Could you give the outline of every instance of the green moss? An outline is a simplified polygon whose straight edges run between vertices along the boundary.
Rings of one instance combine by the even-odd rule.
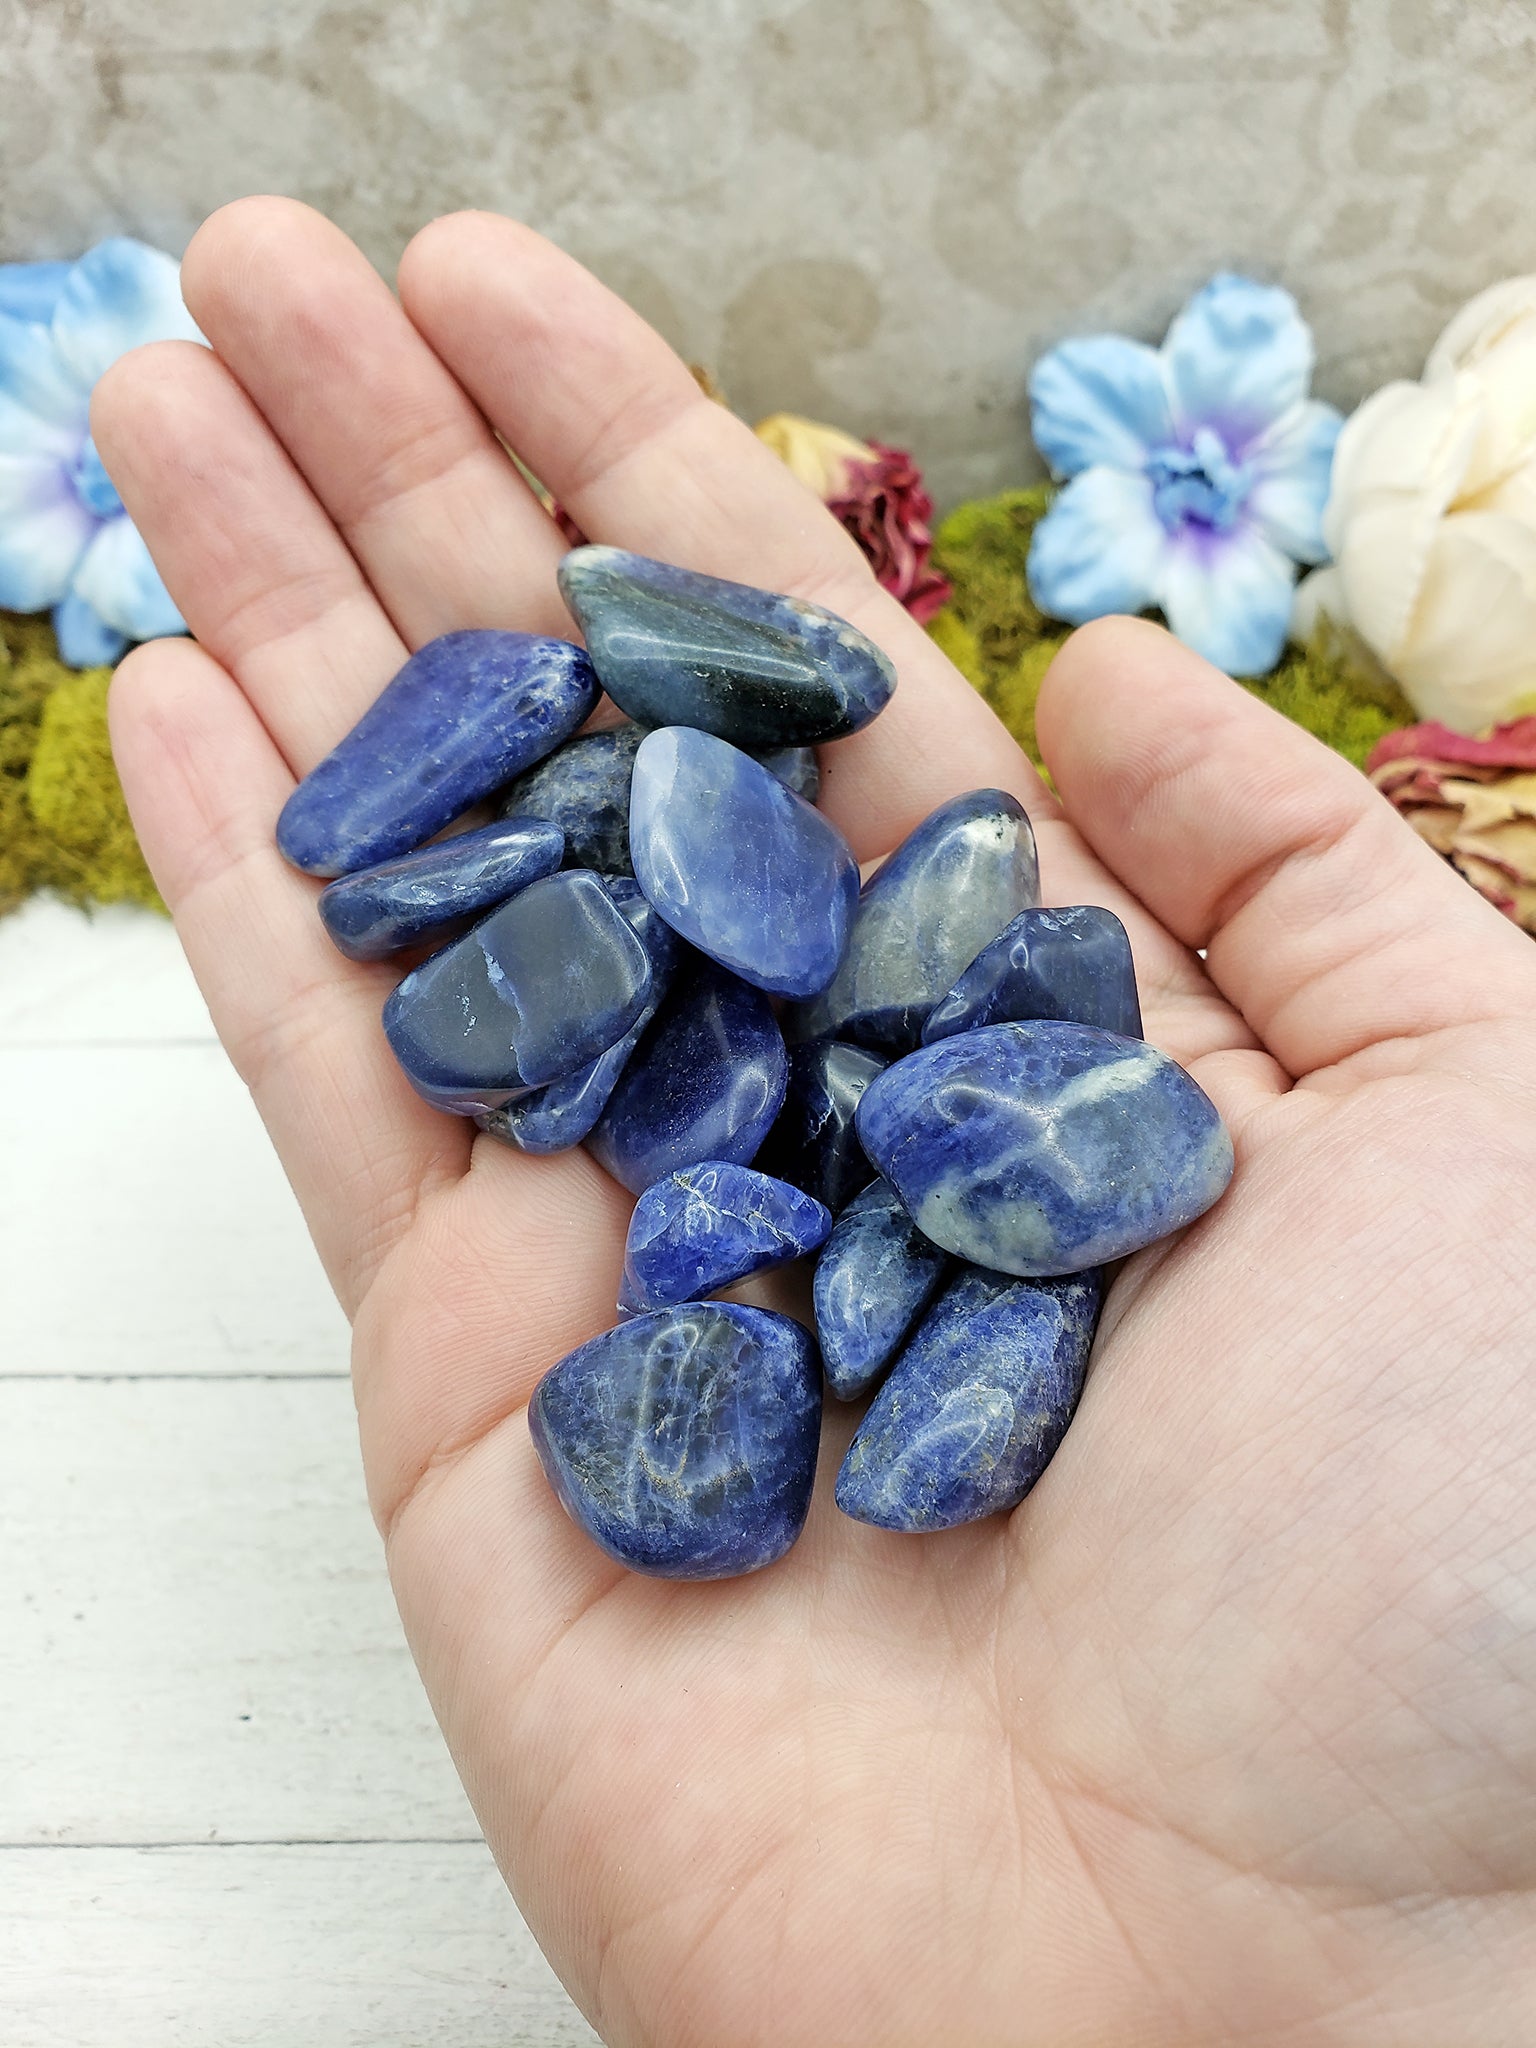
[[[1387,732],[1414,722],[1416,714],[1389,679],[1379,675],[1338,636],[1323,632],[1306,648],[1289,648],[1280,665],[1267,677],[1241,680],[1245,688],[1300,725],[1362,769],[1373,746]]]

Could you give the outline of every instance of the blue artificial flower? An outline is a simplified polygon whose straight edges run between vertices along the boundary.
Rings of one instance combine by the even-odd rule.
[[[57,262],[0,265],[0,605],[22,613],[51,609],[61,657],[77,668],[115,660],[130,642],[186,629],[102,464],[88,429],[92,386],[111,363],[137,344],[164,337],[203,340],[182,303],[176,260],[135,240],[114,237],[99,244],[73,265]]]
[[[1198,292],[1172,323],[1161,350],[1111,334],[1069,340],[1040,358],[1029,380],[1034,438],[1055,475],[1069,480],[1035,530],[1026,569],[1032,594],[1040,610],[1076,625],[1109,613],[1161,608],[1175,634],[1217,665],[1239,675],[1262,675],[1280,659],[1291,610],[1295,565],[1327,559],[1321,524],[1341,415],[1307,394],[1313,362],[1312,337],[1289,292],[1223,273]]]

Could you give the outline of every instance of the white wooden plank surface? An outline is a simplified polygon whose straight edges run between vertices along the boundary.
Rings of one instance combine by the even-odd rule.
[[[7,2048],[370,2048],[585,2048],[597,2039],[569,2002],[516,1918],[484,1844],[0,1852],[0,1902],[9,1902],[7,1937],[0,1949],[0,2038]]]

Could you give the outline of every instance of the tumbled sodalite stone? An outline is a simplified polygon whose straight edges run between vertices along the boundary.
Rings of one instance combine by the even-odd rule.
[[[858,867],[839,830],[747,754],[711,735],[682,726],[650,732],[636,754],[631,788],[630,847],[636,878],[650,902],[681,937],[743,979],[772,993],[802,998],[827,986],[841,961],[859,891]]]
[[[693,956],[680,970],[669,993],[638,1044],[587,1141],[590,1153],[636,1195],[667,1172],[710,1159],[750,1164],[782,1104],[787,1080],[787,1052],[767,997],[709,961]]]
[[[817,1262],[813,1290],[816,1324],[827,1386],[840,1398],[852,1401],[878,1381],[951,1265],[950,1256],[922,1235],[887,1182],[877,1179],[841,1212]]]
[[[865,1089],[887,1063],[862,1047],[829,1041],[791,1048],[786,1099],[755,1163],[764,1170],[808,1192],[836,1213],[875,1176],[856,1131],[855,1112]]]
[[[705,1296],[749,1275],[803,1256],[822,1245],[833,1222],[827,1208],[800,1190],[754,1169],[727,1162],[709,1161],[666,1175],[642,1193],[630,1220],[618,1306],[624,1313],[638,1313]]]
[[[1049,1019],[1086,1024],[1127,1037],[1141,1038],[1143,1031],[1130,944],[1122,922],[1110,911],[1096,905],[1057,909],[1033,908],[1022,911],[973,961],[928,1018],[923,1035],[925,1044],[999,1022]]]
[[[538,820],[497,824],[469,832],[331,882],[321,893],[317,907],[330,936],[341,951],[354,960],[377,960],[455,927],[561,866],[565,839],[557,826]]]
[[[856,1115],[861,1142],[927,1237],[972,1263],[1021,1276],[1060,1275],[1118,1259],[1191,1222],[1221,1196],[1235,1164],[1230,1138],[1213,1104],[1185,1070],[1152,1046],[1085,1026],[1052,1021],[991,1025],[922,1049],[891,1066],[867,1088]]]
[[[564,557],[558,581],[606,691],[626,714],[647,726],[693,726],[747,749],[810,745],[843,737],[867,724],[888,702],[896,679],[889,658],[850,623],[812,603],[676,567],[611,547],[585,546]]]
[[[631,877],[603,877],[603,885],[646,949],[652,974],[646,1003],[628,1031],[594,1061],[476,1117],[481,1128],[529,1153],[547,1154],[575,1147],[588,1135],[607,1102],[629,1058],[664,997],[685,951],[683,944],[655,912]]]
[[[980,789],[952,799],[920,824],[863,887],[843,965],[824,993],[786,1014],[785,1029],[793,1040],[842,1037],[894,1055],[915,1047],[931,1011],[984,946],[1022,910],[1038,902],[1038,867],[1032,830],[1021,806],[1003,791]]]
[[[539,817],[556,823],[565,832],[567,864],[625,876],[633,872],[629,844],[630,787],[635,755],[649,728],[629,723],[602,731],[577,736],[515,781],[502,796],[498,808],[503,818]],[[813,802],[819,790],[819,768],[814,748],[786,748],[758,757],[769,772],[807,802]]]
[[[347,736],[298,784],[280,813],[276,840],[285,858],[308,873],[330,876],[348,873],[411,851],[561,743],[591,715],[600,692],[587,654],[566,640],[509,631],[477,629],[449,633],[429,642],[409,659]]]
[[[515,1093],[555,1079],[589,1062],[630,1029],[650,993],[650,969],[646,949],[596,876],[572,870],[536,881],[405,977],[384,1004],[383,1025],[394,1053],[415,1089],[436,1106],[471,1116],[497,1108]]]
[[[870,1407],[845,1456],[836,1485],[836,1503],[851,1518],[886,1529],[919,1534],[965,1524],[1015,1507],[1033,1487],[1061,1442],[1081,1392],[1102,1291],[1096,1271],[1053,1281],[1026,1281],[971,1267],[951,1281],[908,1343]]]
[[[818,1452],[821,1392],[813,1342],[799,1324],[777,1314],[735,1304],[691,1303],[638,1317],[585,1343],[558,1363],[537,1385],[529,1410],[530,1431],[544,1471],[567,1513],[609,1554],[636,1573],[705,1581],[754,1571],[780,1558],[797,1539],[808,1512]]]

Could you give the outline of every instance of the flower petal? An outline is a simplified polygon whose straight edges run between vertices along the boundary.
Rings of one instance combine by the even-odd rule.
[[[1306,398],[1314,357],[1311,334],[1290,292],[1231,274],[1219,274],[1189,301],[1170,327],[1162,351],[1178,428],[1187,435],[1202,425],[1216,429],[1235,456],[1243,452],[1249,442]]]
[[[1245,508],[1275,545],[1301,562],[1314,563],[1327,559],[1328,549],[1323,533],[1323,514],[1328,498],[1334,450],[1343,421],[1337,410],[1321,401],[1309,400],[1294,408],[1253,445],[1247,458],[1255,478]]]
[[[1100,465],[1085,470],[1064,487],[1034,530],[1026,568],[1031,595],[1044,613],[1073,624],[1114,613],[1143,611],[1155,602],[1161,567],[1169,539],[1152,507],[1152,486],[1146,475]]]
[[[181,300],[179,264],[172,257],[130,238],[116,237],[96,245],[73,268],[55,308],[51,324],[55,345],[68,365],[89,389],[107,368],[129,349],[151,340],[171,338],[204,339]]]
[[[26,321],[47,324],[73,265],[65,261],[35,261],[0,264],[0,313]]]
[[[72,584],[74,593],[92,606],[108,625],[135,641],[186,631],[185,623],[170,598],[139,533],[126,514],[104,522],[82,558]]]
[[[1302,646],[1309,644],[1324,616],[1340,629],[1350,625],[1347,597],[1338,567],[1330,565],[1315,569],[1301,578],[1294,591],[1288,629],[1288,639]]]
[[[759,420],[753,432],[771,448],[799,480],[826,502],[845,490],[850,464],[870,462],[876,453],[872,446],[835,427],[784,411]]]
[[[1499,345],[1514,327],[1536,320],[1536,276],[1526,275],[1504,280],[1485,289],[1465,304],[1446,326],[1427,358],[1424,374],[1426,380],[1447,376],[1459,369],[1475,365],[1489,350]]]
[[[76,449],[86,432],[89,393],[58,356],[48,327],[0,314],[0,447],[8,454]]]
[[[1160,600],[1171,630],[1189,646],[1232,675],[1262,676],[1275,666],[1283,649],[1292,605],[1294,565],[1256,526],[1238,526],[1222,534],[1187,529],[1167,553]]]
[[[1474,511],[1449,514],[1437,527],[1424,571],[1411,634],[1393,669],[1407,696],[1423,717],[1438,720],[1457,732],[1474,733],[1536,706],[1536,532],[1517,520],[1495,512]]]
[[[1039,358],[1028,380],[1034,441],[1055,475],[1069,478],[1099,463],[1123,469],[1140,469],[1150,449],[1171,439],[1173,428],[1161,358],[1147,345],[1114,335],[1095,335],[1068,340]]]
[[[75,497],[58,464],[45,458],[7,453],[0,453],[0,606],[19,612],[46,610],[61,598],[97,524]]]
[[[52,621],[61,659],[72,668],[87,668],[114,663],[129,645],[127,638],[106,624],[89,604],[71,591],[53,610]]]

